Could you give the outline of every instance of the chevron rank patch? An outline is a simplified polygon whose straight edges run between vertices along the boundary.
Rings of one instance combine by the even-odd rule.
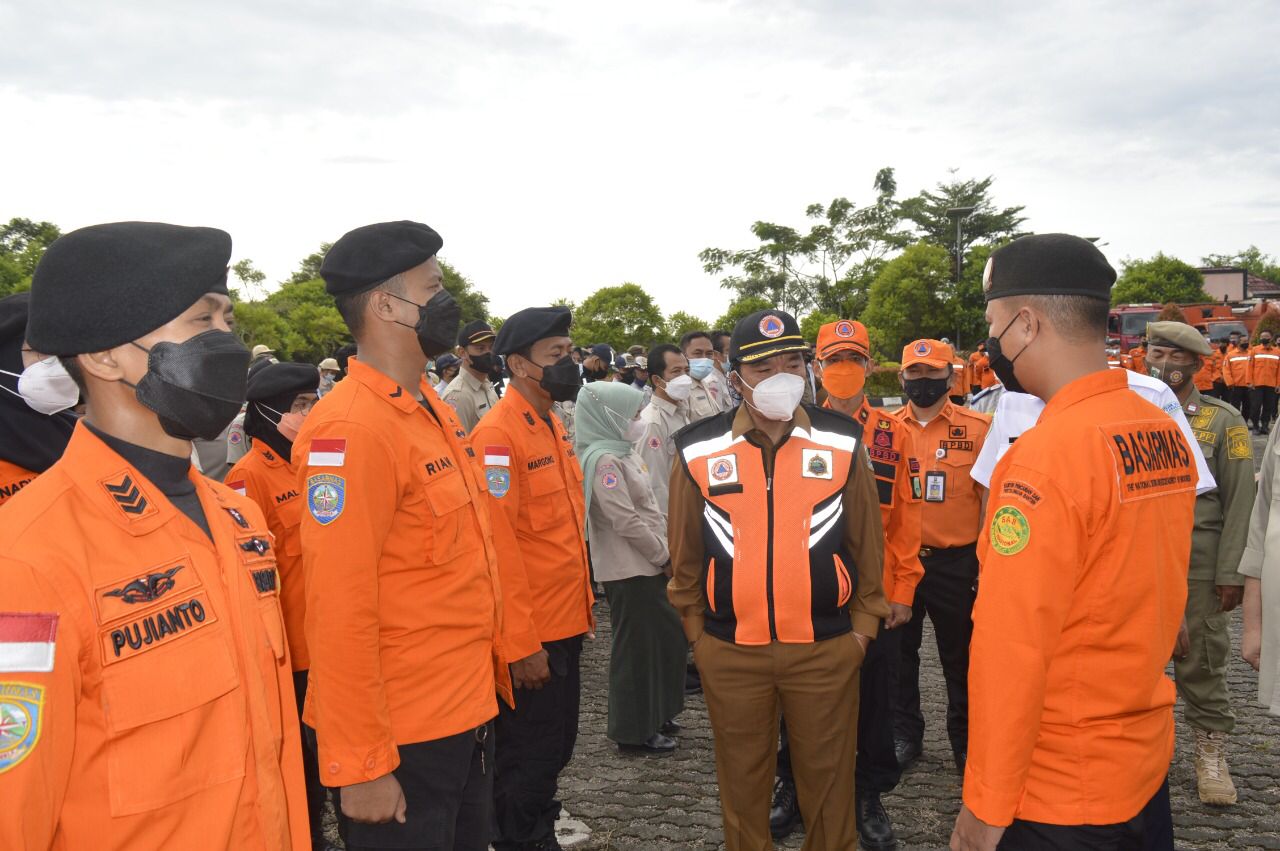
[[[107,494],[121,511],[131,519],[140,519],[155,513],[157,509],[150,503],[145,494],[139,487],[137,479],[131,471],[125,471],[99,481]]]

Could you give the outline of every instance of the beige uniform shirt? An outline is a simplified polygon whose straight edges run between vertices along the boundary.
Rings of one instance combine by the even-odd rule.
[[[589,544],[596,580],[604,582],[661,574],[669,558],[664,514],[656,510],[648,472],[638,455],[632,453],[621,459],[609,454],[602,455],[595,468],[589,516],[590,520]]]
[[[720,383],[713,372],[701,381],[694,380],[693,389],[686,403],[689,409],[691,421],[697,421],[721,413],[729,407],[728,400],[727,386]]]
[[[470,433],[479,421],[498,401],[497,394],[488,378],[476,378],[465,366],[441,394],[441,399],[453,407],[464,429]]]
[[[669,479],[676,451],[672,435],[690,422],[689,411],[685,404],[671,402],[654,395],[650,403],[641,411],[640,421],[645,424],[644,432],[635,445],[636,451],[647,467],[654,497],[660,512],[666,518],[668,510]]]

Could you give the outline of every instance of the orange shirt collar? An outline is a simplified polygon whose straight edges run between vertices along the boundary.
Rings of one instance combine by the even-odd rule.
[[[1105,369],[1088,374],[1077,379],[1060,389],[1047,404],[1039,420],[1044,420],[1060,414],[1070,407],[1084,400],[1102,393],[1128,388],[1127,370]]]
[[[251,452],[255,452],[261,456],[263,463],[269,467],[277,467],[289,463],[289,459],[284,459],[264,442],[255,440],[250,449]]]
[[[413,394],[404,390],[401,386],[384,374],[372,367],[361,362],[355,356],[348,361],[348,380],[354,380],[370,389],[380,398],[407,413],[411,413],[420,408],[420,404]],[[420,381],[419,392],[426,398],[430,399],[429,388],[424,376]]]

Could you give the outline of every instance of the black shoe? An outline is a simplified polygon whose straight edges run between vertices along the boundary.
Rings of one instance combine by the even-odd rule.
[[[856,809],[857,823],[861,847],[868,851],[886,849],[895,849],[897,846],[892,823],[880,800],[880,796],[874,792],[863,795],[857,795]]]
[[[801,815],[794,781],[783,778],[777,778],[775,785],[773,799],[769,815],[770,832],[773,839],[778,841],[790,835],[801,825]]]
[[[899,739],[895,739],[894,745],[895,755],[900,768],[905,769],[922,755],[922,744],[919,742]]]
[[[641,745],[623,744],[618,745],[619,751],[623,753],[651,756],[667,756],[676,750],[678,743],[672,739],[660,733],[655,733]]]
[[[683,729],[680,724],[673,720],[669,720],[660,727],[659,733],[668,736],[674,736],[680,733]]]
[[[702,685],[700,675],[695,665],[691,663],[687,665],[684,691],[685,695],[693,695],[702,693]]]

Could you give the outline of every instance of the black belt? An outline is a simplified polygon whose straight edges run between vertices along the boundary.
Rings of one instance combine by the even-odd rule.
[[[976,547],[976,542],[956,547],[944,548],[922,547],[919,552],[920,558],[926,558],[944,556],[955,554],[959,554],[974,550]]]

